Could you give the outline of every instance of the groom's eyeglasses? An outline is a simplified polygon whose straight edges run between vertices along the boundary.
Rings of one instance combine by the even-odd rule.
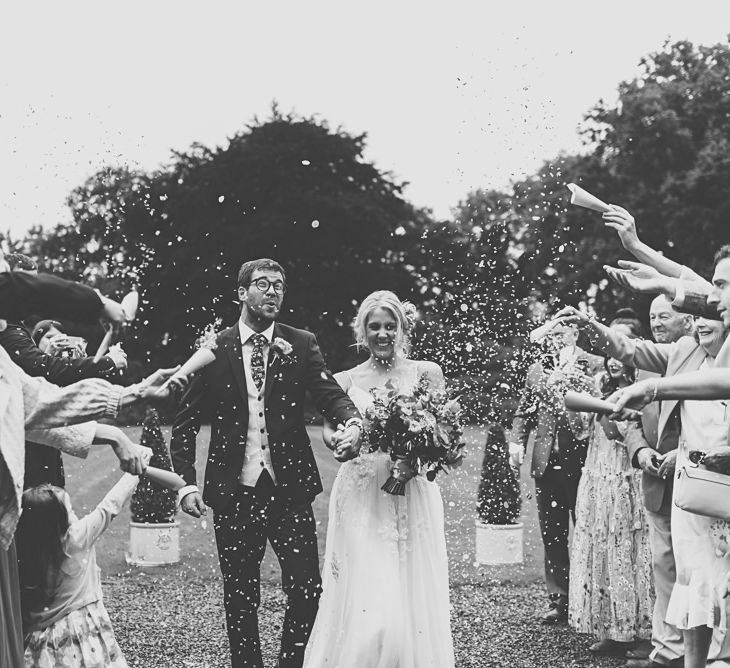
[[[278,295],[284,295],[286,288],[284,282],[280,281],[271,282],[266,278],[260,278],[251,282],[249,285],[255,285],[257,289],[263,293],[267,293],[273,285],[274,292]]]

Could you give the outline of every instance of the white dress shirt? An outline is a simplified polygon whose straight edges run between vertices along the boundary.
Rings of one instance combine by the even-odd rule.
[[[276,485],[276,480],[271,460],[265,420],[264,393],[267,361],[269,348],[273,335],[274,324],[261,333],[266,339],[268,343],[264,345],[263,355],[264,359],[264,376],[260,391],[257,391],[251,372],[251,360],[253,348],[252,336],[256,333],[239,319],[239,330],[242,346],[242,353],[244,370],[248,395],[248,410],[249,416],[247,436],[245,445],[244,462],[239,478],[240,483],[247,486],[255,486],[263,470],[267,470]],[[186,485],[178,491],[178,502],[182,501],[189,493],[199,492],[198,485]]]
[[[253,349],[252,338],[256,333],[239,319],[239,330],[241,339],[243,363],[248,395],[248,428],[245,447],[244,462],[239,481],[242,485],[255,486],[263,470],[266,469],[276,484],[276,480],[272,466],[265,417],[264,400],[265,376],[269,349],[273,336],[274,324],[261,333],[267,339],[263,349],[264,367],[264,376],[260,390],[256,388],[252,375],[251,360]]]

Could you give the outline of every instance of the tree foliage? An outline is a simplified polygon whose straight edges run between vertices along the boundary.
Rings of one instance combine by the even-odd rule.
[[[627,257],[613,231],[604,227],[598,213],[567,206],[566,183],[576,182],[608,202],[625,206],[636,218],[641,239],[680,262],[707,273],[715,248],[728,240],[730,153],[730,49],[727,42],[706,48],[682,41],[666,45],[642,60],[640,77],[619,84],[617,104],[599,103],[587,113],[584,132],[585,152],[579,155],[559,157],[545,165],[536,176],[515,184],[513,196],[525,225],[525,270],[531,283],[543,299],[554,302],[587,301],[604,317],[610,314],[633,299],[604,279],[603,265]]]
[[[477,510],[480,518],[484,523],[498,525],[515,524],[519,518],[521,506],[521,497],[518,479],[509,464],[509,456],[503,428],[497,423],[490,425],[485,445],[479,487],[477,497]]]
[[[131,504],[132,522],[157,524],[173,522],[177,504],[176,493],[159,485],[148,478],[142,477],[132,497]],[[140,443],[143,446],[151,448],[153,453],[148,465],[156,468],[168,471],[172,470],[169,452],[160,425],[159,417],[155,409],[149,409],[144,420]]]

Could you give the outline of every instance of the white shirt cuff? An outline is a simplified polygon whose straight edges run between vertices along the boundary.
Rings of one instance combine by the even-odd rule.
[[[178,491],[178,505],[180,504],[184,497],[191,493],[195,492],[197,493],[200,491],[196,485],[187,485],[183,487]]]
[[[674,298],[671,303],[675,308],[680,308],[684,306],[685,295],[685,291],[684,286],[682,280],[675,280],[675,294]]]

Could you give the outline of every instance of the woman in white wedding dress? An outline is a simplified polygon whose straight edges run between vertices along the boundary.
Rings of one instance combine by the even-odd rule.
[[[438,486],[419,474],[407,481],[405,496],[393,495],[381,490],[394,465],[388,452],[367,452],[369,444],[363,442],[360,456],[341,465],[331,492],[323,578],[323,594],[305,657],[305,668],[453,668],[455,664],[450,626],[448,564],[444,532],[443,504]],[[440,367],[432,362],[409,360],[407,354],[412,319],[406,306],[390,291],[378,291],[368,296],[360,306],[354,325],[357,344],[371,352],[368,361],[334,376],[363,414],[372,400],[370,389],[384,387],[389,380],[401,393],[408,394],[424,375],[434,387],[443,388],[444,380]],[[324,424],[324,439],[332,449],[344,446],[332,424]]]

